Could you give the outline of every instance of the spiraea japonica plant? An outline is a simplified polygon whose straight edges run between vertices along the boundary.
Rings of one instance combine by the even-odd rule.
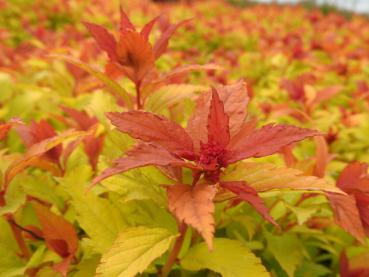
[[[118,28],[114,30],[82,18],[81,28],[69,33],[75,43],[68,44],[68,36],[57,46],[47,45],[48,29],[36,33],[42,48],[31,51],[48,61],[41,65],[33,60],[36,72],[30,72],[20,64],[17,69],[25,76],[11,75],[19,84],[13,90],[22,108],[26,100],[45,101],[46,105],[36,105],[27,113],[9,114],[0,127],[2,178],[0,196],[0,276],[107,276],[223,276],[228,277],[261,276],[333,276],[339,272],[342,276],[367,276],[369,271],[363,261],[367,256],[369,221],[369,177],[367,164],[362,162],[346,162],[339,174],[329,166],[334,159],[341,161],[331,144],[340,139],[335,130],[320,128],[320,118],[314,115],[321,105],[340,93],[342,86],[330,84],[324,88],[315,89],[311,86],[318,77],[306,74],[296,78],[281,77],[274,91],[285,90],[288,97],[282,106],[275,98],[259,99],[258,90],[253,91],[251,83],[261,84],[257,71],[279,70],[281,56],[264,62],[260,69],[256,63],[254,79],[249,72],[237,79],[231,70],[241,70],[242,63],[224,48],[217,49],[218,58],[192,63],[202,49],[184,49],[180,42],[171,49],[168,44],[194,33],[215,44],[206,32],[214,28],[221,33],[229,27],[218,19],[208,19],[209,29],[197,29],[197,18],[170,23],[168,14],[163,13],[139,27],[121,7],[119,12],[114,8],[110,14],[113,19],[119,14]],[[308,55],[296,36],[292,34],[281,40],[285,45],[282,49],[295,69],[295,59],[307,59],[306,64],[314,64],[314,58]],[[254,21],[250,26],[260,28],[261,40],[271,42],[261,52],[267,57],[274,40],[279,48],[278,38],[267,33]],[[87,12],[109,14],[104,4],[93,3],[98,7]],[[49,86],[57,92],[53,97],[42,98],[35,88],[51,93]],[[350,114],[340,113],[351,124],[359,108],[355,106]],[[191,6],[200,18],[206,11],[200,4]],[[36,78],[33,85],[22,91],[31,77]],[[20,49],[14,56],[26,58]],[[15,106],[10,98],[3,105]],[[170,60],[179,57],[184,60],[175,63]],[[240,12],[229,7],[230,15]],[[277,11],[271,10],[271,16],[277,17]],[[228,81],[227,73],[233,76],[233,81]],[[355,253],[360,258],[350,262]]]

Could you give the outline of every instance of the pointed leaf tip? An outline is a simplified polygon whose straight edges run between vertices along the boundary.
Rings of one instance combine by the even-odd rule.
[[[117,60],[116,47],[116,41],[113,35],[108,32],[104,27],[99,25],[87,22],[82,22],[89,31],[97,43],[100,49],[106,52],[108,56],[111,60]]]
[[[229,125],[229,117],[225,112],[223,103],[220,99],[217,90],[214,88],[212,88],[212,96],[208,118],[208,142],[215,142],[224,147],[228,144],[230,140]]]
[[[120,6],[120,28],[121,32],[124,32],[130,30],[134,31],[136,30],[134,25],[133,24],[130,20],[128,16],[124,11],[122,6]]]
[[[193,186],[181,184],[178,184],[167,187],[169,210],[181,221],[182,221],[196,229],[202,236],[206,242],[209,249],[213,248],[214,221],[213,215],[214,211],[214,206],[213,199],[216,193],[216,187],[212,185],[200,184]]]

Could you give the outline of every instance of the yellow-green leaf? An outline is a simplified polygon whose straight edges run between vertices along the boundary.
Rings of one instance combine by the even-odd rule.
[[[165,108],[167,108],[180,102],[187,98],[188,99],[193,99],[196,93],[207,89],[207,87],[198,85],[182,84],[171,84],[173,85],[168,85],[161,88],[157,91],[148,97],[147,101],[145,104],[145,109],[152,112],[157,113],[161,111]]]
[[[55,58],[63,60],[76,66],[84,70],[92,75],[101,81],[110,91],[116,95],[120,96],[124,101],[126,105],[129,109],[133,108],[133,105],[131,97],[127,91],[121,86],[118,83],[111,79],[103,73],[93,68],[89,65],[79,60],[69,56],[61,55],[51,55],[52,58]]]
[[[281,236],[276,236],[267,233],[266,236],[268,245],[268,249],[274,256],[278,262],[288,275],[289,276],[293,276],[296,269],[301,263],[303,260],[303,248],[301,243],[295,235],[289,234],[285,234]]]
[[[273,164],[267,163],[245,162],[241,162],[235,167],[227,172],[224,177],[224,180],[234,181],[235,180],[242,180],[259,192],[280,189],[305,190],[333,192],[343,194],[343,192],[332,183],[330,183],[323,179],[313,176],[304,175],[303,172],[293,168],[279,168]]]
[[[126,225],[124,218],[118,207],[112,203],[109,199],[101,198],[94,194],[94,192],[85,190],[89,184],[92,172],[90,167],[86,164],[82,164],[68,171],[64,178],[59,178],[60,185],[66,193],[70,196],[72,206],[76,212],[76,217],[78,222],[81,227],[91,239],[94,244],[94,250],[100,253],[102,253],[108,249],[113,244],[119,233]]]
[[[161,256],[169,248],[171,243],[175,237],[172,233],[165,229],[159,228],[136,227],[127,229],[120,234],[108,252],[103,255],[101,262],[97,270],[97,276],[116,277],[133,277],[142,272],[157,258]]]
[[[183,268],[192,271],[198,271],[206,268],[221,274],[224,277],[244,277],[246,276],[261,277],[271,276],[269,274],[261,263],[260,259],[255,256],[246,246],[239,241],[221,238],[214,239],[214,247],[213,251],[209,251],[205,243],[198,244],[191,248],[182,260],[181,264]]]

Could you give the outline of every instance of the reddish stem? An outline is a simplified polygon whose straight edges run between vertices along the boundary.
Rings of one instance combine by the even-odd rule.
[[[175,244],[172,250],[166,263],[163,267],[161,271],[161,276],[163,277],[167,277],[172,267],[175,263],[177,259],[179,253],[181,249],[185,236],[187,228],[187,226],[185,223],[181,223],[180,228],[179,226],[180,235],[176,240]]]
[[[141,92],[140,88],[141,84],[141,81],[139,81],[135,84],[136,86],[136,105],[138,110],[142,108],[141,101]]]
[[[19,247],[22,252],[22,257],[26,258],[26,259],[30,258],[30,253],[28,248],[21,233],[22,231],[17,228],[12,222],[15,222],[13,216],[11,215],[8,216],[8,221],[10,224],[11,229]]]

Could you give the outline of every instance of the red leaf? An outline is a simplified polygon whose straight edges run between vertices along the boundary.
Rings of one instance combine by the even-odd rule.
[[[103,27],[92,23],[84,22],[84,24],[94,38],[101,50],[105,51],[108,55],[108,57],[112,60],[117,60],[116,47],[116,41],[113,35],[112,35]]]
[[[5,124],[1,124],[0,127],[0,140],[3,140],[6,136],[10,129],[11,129],[12,125],[8,123],[3,123]]]
[[[88,156],[89,162],[94,170],[96,170],[96,168],[99,156],[102,151],[104,144],[103,145],[104,140],[104,136],[95,137],[95,135],[88,135],[90,136],[86,136],[83,140],[84,149],[87,156]]]
[[[367,263],[367,257],[364,258],[364,264],[359,266],[360,267],[351,268],[354,267],[350,265],[349,261],[345,252],[342,252],[340,258],[340,276],[343,277],[365,277],[369,276],[369,269]],[[357,256],[353,257],[356,258],[356,257]]]
[[[365,236],[365,231],[369,236],[369,176],[367,172],[368,165],[363,163],[355,162],[346,166],[340,175],[337,182],[337,186],[350,195],[340,198],[332,194],[328,194],[331,205],[335,212],[336,219],[339,225],[354,236],[359,240],[362,241]],[[353,220],[356,224],[352,223]]]
[[[348,277],[350,276],[349,271],[350,271],[350,267],[348,259],[346,253],[343,251],[340,256],[340,261],[339,266],[340,264],[340,276],[343,277]]]
[[[70,256],[64,259],[59,263],[54,265],[53,268],[53,269],[61,274],[63,275],[61,276],[67,277],[68,272],[70,263],[71,263],[73,258],[74,257]]]
[[[8,122],[0,124],[0,141],[4,139],[7,135],[11,128],[15,126],[20,126],[24,125],[23,121],[22,121],[19,119],[13,118]]]
[[[281,150],[281,148],[295,142],[302,140],[309,137],[320,135],[318,131],[296,127],[291,125],[286,125],[282,124],[278,125],[270,124],[259,129],[242,139],[238,138],[238,143],[230,142],[230,147],[228,147],[227,160],[228,163],[233,163],[237,161],[251,157],[261,157],[273,154]]]
[[[308,104],[312,107],[324,101],[332,98],[333,96],[342,91],[342,87],[337,85],[338,86],[334,86],[328,87],[318,91],[316,97]]]
[[[275,225],[278,225],[275,221],[270,215],[268,209],[264,204],[263,200],[259,197],[255,189],[254,189],[246,184],[246,182],[242,181],[235,181],[231,182],[221,182],[220,185],[224,188],[232,192],[238,196],[239,198],[248,203],[255,208],[256,211],[261,214],[264,218],[265,219]]]
[[[78,127],[77,129],[85,131],[89,130],[90,128],[91,127],[97,124],[98,122],[97,118],[89,116],[86,112],[77,110],[72,108],[62,106],[63,111],[73,118],[73,120],[77,123]]]
[[[160,16],[158,16],[156,17],[146,24],[145,25],[140,32],[140,33],[147,41],[149,38],[149,36],[151,32],[153,27],[158,20],[159,20]]]
[[[193,147],[192,140],[184,129],[180,125],[165,118],[151,113],[140,111],[129,111],[131,112],[119,113],[115,112],[107,113],[107,117],[111,120],[112,124],[116,126],[120,131],[126,133],[135,138],[147,142],[158,144],[167,149],[167,150],[180,156],[184,153],[193,153]]]
[[[257,122],[256,119],[254,119],[243,123],[240,127],[238,133],[231,138],[230,142],[227,147],[229,149],[231,149],[242,143],[245,138],[251,135],[254,131],[256,127]]]
[[[103,171],[102,174],[95,178],[92,182],[92,186],[111,176],[127,171],[131,169],[150,165],[159,166],[187,166],[187,164],[182,160],[174,156],[161,146],[156,145],[152,144],[142,143],[126,153],[127,156],[118,159],[114,161],[114,166]]]
[[[356,190],[362,191],[366,191],[366,189],[365,188],[369,188],[369,183],[369,179],[367,171],[368,169],[368,165],[364,163],[356,162],[355,162],[346,166],[345,168],[340,175],[337,181],[337,186],[346,192],[349,193]],[[369,193],[369,189],[367,191]]]
[[[363,225],[360,219],[359,211],[357,207],[355,198],[350,195],[342,195],[334,193],[327,193],[328,199],[329,197],[330,204],[334,212],[336,223],[349,233],[363,243],[365,236]]]
[[[220,145],[224,147],[228,144],[230,139],[229,126],[229,117],[225,113],[223,104],[220,100],[217,91],[213,88],[212,92],[212,96],[209,114],[208,117],[208,127],[207,125],[208,133],[208,142],[215,142]]]
[[[357,205],[362,223],[366,232],[367,236],[369,236],[369,194],[364,193],[360,192],[361,193],[355,193],[355,197],[356,199]]]
[[[173,35],[178,28],[183,25],[189,22],[191,20],[185,20],[176,24],[170,25],[166,28],[159,39],[158,39],[153,48],[154,56],[155,54],[155,59],[158,59],[166,50],[167,49],[169,40]]]
[[[38,203],[32,203],[37,216],[42,228],[42,232],[47,246],[49,248],[55,252],[64,259],[64,265],[60,269],[66,275],[69,264],[71,260],[75,255],[78,247],[78,239],[77,234],[73,225],[67,221],[61,216],[57,215],[52,212],[46,207]]]
[[[15,127],[16,130],[22,139],[24,144],[29,148],[36,144],[45,140],[56,136],[57,135],[53,127],[45,120],[42,120],[37,123],[33,121],[28,125],[19,125]],[[62,145],[58,145],[44,153],[45,157],[56,163],[59,163],[59,159],[62,151]]]
[[[211,94],[207,92],[202,94],[197,101],[195,110],[188,122],[186,130],[191,137],[196,151],[200,151],[200,142],[206,142],[208,134],[207,127],[208,118],[207,115],[209,114],[210,100]]]
[[[246,88],[246,84],[242,81],[238,81],[236,84],[224,86],[220,86],[216,88],[220,99],[223,103],[225,113],[229,116],[229,128],[231,136],[237,133],[243,124],[247,113],[247,106],[249,99]],[[195,149],[200,149],[200,141],[205,142],[207,138],[207,130],[208,118],[205,116],[208,115],[211,101],[211,92],[206,92],[199,97],[197,103],[196,108],[188,123],[187,128],[188,133],[190,134],[193,140]]]
[[[182,221],[196,229],[202,236],[211,250],[212,248],[212,242],[214,231],[214,220],[213,216],[214,210],[214,206],[213,199],[216,193],[216,187],[212,185],[200,184],[193,186],[181,184],[178,184],[167,187],[169,210],[181,221]]]
[[[127,31],[135,31],[135,27],[132,23],[127,15],[124,11],[122,7],[120,7],[120,31],[123,33]]]
[[[300,77],[295,80],[290,80],[286,79],[282,80],[281,85],[282,88],[286,90],[287,90],[288,93],[290,98],[293,100],[303,102],[305,99],[305,92],[304,85],[306,81],[304,80],[305,79]]]
[[[80,138],[77,140],[69,144],[67,148],[64,152],[64,162],[66,162],[68,158],[74,149],[78,146],[81,141],[83,142],[85,152],[89,159],[89,161],[93,169],[95,170],[98,161],[98,157],[103,149],[103,136],[96,137],[94,134],[92,134],[85,137]],[[61,107],[65,112],[72,117],[77,124],[77,129],[88,131],[93,128],[95,128],[98,121],[96,117],[91,117],[85,112],[66,107]]]

